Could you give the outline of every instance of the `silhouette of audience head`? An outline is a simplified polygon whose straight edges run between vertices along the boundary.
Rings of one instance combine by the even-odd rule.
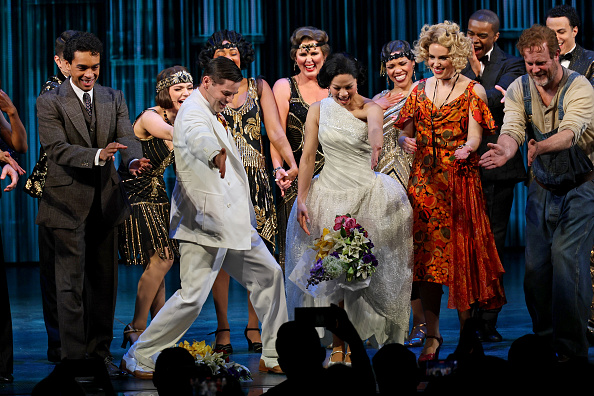
[[[420,370],[417,363],[415,354],[410,350],[401,344],[392,344],[383,345],[372,358],[372,362],[380,395],[409,394],[415,394],[421,379]]]
[[[321,346],[319,336],[315,328],[295,321],[290,321],[282,324],[277,333],[276,348],[278,355],[278,361],[281,368],[289,378],[295,375],[306,374],[318,370],[323,369],[323,362],[326,356],[326,350]]]
[[[188,350],[180,347],[174,347],[163,350],[157,359],[153,378],[153,382],[160,396],[167,395],[172,395],[181,396],[186,395],[190,396],[193,395],[193,380],[198,377],[199,372],[194,359]]]

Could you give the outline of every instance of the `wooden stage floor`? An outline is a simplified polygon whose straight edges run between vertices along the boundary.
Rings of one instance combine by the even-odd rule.
[[[46,360],[47,338],[43,321],[39,282],[39,269],[34,266],[9,266],[7,270],[13,324],[14,344],[14,384],[0,385],[0,395],[28,395],[38,382],[50,374],[55,366]],[[523,249],[505,252],[503,260],[506,271],[504,281],[508,302],[500,314],[498,328],[504,339],[501,343],[484,343],[485,354],[506,358],[511,343],[521,336],[532,332],[530,319],[525,305],[522,285],[523,279],[524,256]],[[253,374],[254,380],[243,383],[245,394],[258,395],[286,378],[282,375],[258,374],[259,355],[248,352],[243,332],[247,320],[246,291],[232,280],[230,290],[229,319],[231,326],[231,340],[235,351],[231,359],[248,367]],[[125,350],[120,348],[124,326],[130,321],[133,313],[137,281],[142,271],[140,267],[128,267],[121,265],[119,269],[119,283],[114,328],[114,338],[111,350],[118,365]],[[216,329],[216,317],[213,303],[210,296],[200,316],[182,340],[214,342],[214,335],[206,335]],[[441,329],[444,340],[441,355],[445,357],[454,351],[458,341],[459,325],[456,311],[446,308],[448,289],[444,289]],[[152,382],[129,377],[112,382],[118,395],[158,395]],[[179,287],[179,268],[175,264],[166,278],[168,296]],[[594,348],[590,348],[589,360],[594,363]],[[371,358],[377,350],[369,346],[368,353]],[[417,357],[422,348],[412,348]]]

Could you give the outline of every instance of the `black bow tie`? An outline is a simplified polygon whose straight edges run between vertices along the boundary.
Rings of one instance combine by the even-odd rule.
[[[563,55],[560,55],[560,61],[562,61],[566,60],[571,61],[573,52],[574,51],[567,53]]]
[[[482,57],[479,60],[481,63],[485,65],[489,63],[489,55],[486,55]]]

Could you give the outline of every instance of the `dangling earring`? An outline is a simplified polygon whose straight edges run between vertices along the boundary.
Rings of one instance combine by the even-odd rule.
[[[297,72],[298,68],[297,62],[295,60],[294,64],[294,68],[293,66],[294,72]]]
[[[413,82],[416,81],[416,73],[414,69],[413,70]]]

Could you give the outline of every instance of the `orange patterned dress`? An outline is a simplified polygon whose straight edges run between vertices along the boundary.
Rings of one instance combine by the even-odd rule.
[[[413,119],[417,147],[409,179],[408,194],[413,210],[414,281],[425,281],[439,283],[449,287],[448,307],[464,311],[470,308],[470,304],[477,303],[484,309],[494,309],[506,303],[501,277],[504,271],[497,253],[486,213],[476,152],[471,154],[467,160],[459,161],[454,158],[454,151],[466,141],[470,115],[482,126],[485,133],[493,133],[496,127],[486,103],[479,98],[474,91],[475,82],[471,81],[461,96],[437,109],[425,93],[425,80],[421,80],[411,93],[400,113],[395,126],[400,129],[408,119]]]

